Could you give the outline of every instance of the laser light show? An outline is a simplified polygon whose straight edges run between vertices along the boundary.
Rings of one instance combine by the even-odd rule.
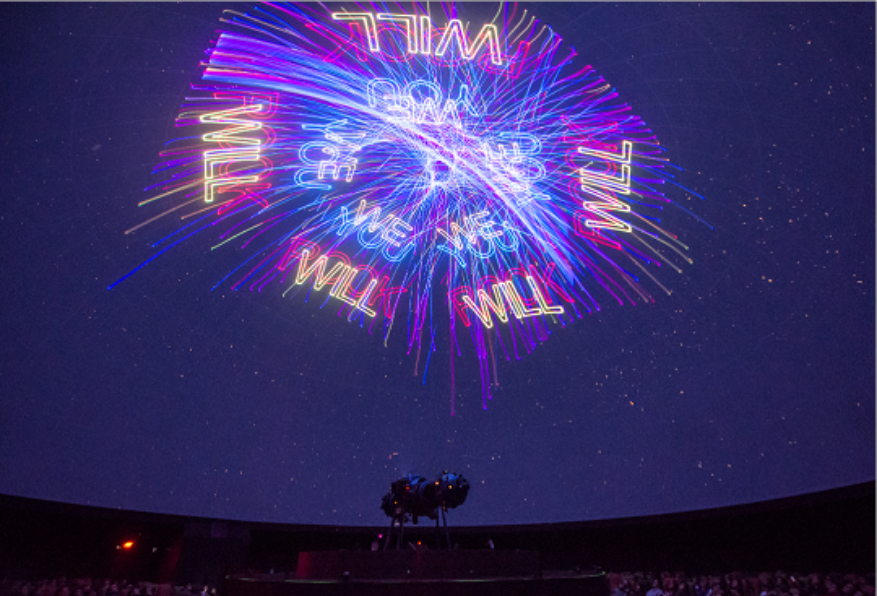
[[[654,301],[642,281],[671,294],[656,276],[692,261],[679,237],[662,227],[664,208],[680,208],[662,189],[678,184],[656,136],[591,66],[577,66],[577,54],[551,29],[517,5],[500,5],[488,24],[462,22],[454,4],[440,5],[441,25],[415,5],[410,12],[338,11],[305,4],[298,6],[262,6],[248,14],[226,13],[227,27],[209,53],[201,84],[195,85],[177,121],[182,136],[169,143],[158,171],[166,175],[143,205],[155,203],[166,210],[129,230],[132,234],[162,215],[179,217],[186,225],[155,244],[157,256],[202,231],[213,235],[216,249],[227,246],[242,252],[242,264],[221,279],[233,289],[304,297],[367,329],[388,347],[391,336],[400,335],[425,381],[431,357],[464,358],[460,340],[470,337],[481,375],[483,409],[487,407],[497,359],[519,360],[557,329],[600,309],[603,300],[634,304]],[[447,345],[435,345],[439,324],[449,326]],[[454,365],[451,361],[450,412],[455,413]],[[697,193],[674,187],[683,198]]]

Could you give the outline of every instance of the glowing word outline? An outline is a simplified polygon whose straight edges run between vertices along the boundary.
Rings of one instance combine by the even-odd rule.
[[[562,315],[565,309],[559,305],[551,305],[533,275],[529,275],[521,269],[511,269],[504,281],[498,281],[493,275],[482,278],[479,288],[475,292],[476,299],[471,298],[472,290],[466,286],[457,289],[449,294],[457,309],[465,326],[470,326],[470,322],[466,314],[466,308],[472,311],[486,328],[491,329],[494,325],[492,313],[503,323],[509,323],[507,305],[518,320],[541,315]],[[535,302],[535,306],[528,306],[514,284],[514,276],[523,276],[533,295],[529,302]],[[490,292],[486,289],[490,286],[486,282],[493,282]]]
[[[616,194],[631,195],[631,172],[632,142],[624,139],[619,153],[604,151],[582,146],[577,147],[577,152],[584,155],[589,155],[608,162],[621,164],[619,175],[608,174],[583,167],[576,171],[579,177],[580,189],[598,200],[594,201],[583,200],[582,208],[587,214],[577,211],[575,219],[576,232],[582,236],[617,249],[621,249],[621,245],[601,235],[600,230],[610,230],[615,232],[632,233],[632,227],[629,223],[617,217],[614,213],[630,213],[630,205],[617,199]],[[598,216],[598,220],[588,214]]]
[[[352,182],[359,160],[351,156],[362,149],[362,145],[357,143],[365,137],[365,133],[342,133],[334,129],[348,125],[347,119],[341,119],[322,125],[303,124],[301,129],[321,131],[325,140],[310,141],[299,147],[298,154],[299,161],[305,165],[298,169],[294,177],[294,182],[300,187],[322,190],[331,190],[332,186],[322,181],[329,177],[333,180],[339,180],[344,170],[344,181]],[[317,160],[310,157],[308,153],[317,148],[327,157]],[[317,181],[305,181],[307,175],[315,175]]]
[[[462,255],[466,248],[472,255],[480,259],[485,259],[493,257],[497,247],[507,253],[515,252],[519,245],[518,232],[506,220],[501,223],[503,230],[499,231],[492,229],[499,224],[492,220],[481,221],[491,214],[487,211],[481,211],[464,217],[463,226],[453,221],[449,224],[450,233],[441,227],[436,227],[436,234],[445,238],[446,243],[437,245],[437,249],[452,256],[463,269],[467,267]],[[508,244],[499,241],[505,233],[512,239]],[[486,251],[479,248],[480,238],[489,245]]]
[[[336,233],[340,236],[346,236],[353,228],[358,228],[357,239],[364,248],[371,249],[384,245],[381,251],[382,257],[391,262],[400,262],[414,247],[413,240],[409,240],[397,253],[393,254],[390,247],[398,248],[402,246],[402,242],[408,238],[408,233],[413,232],[413,227],[397,216],[391,213],[381,219],[382,206],[375,205],[368,209],[367,201],[362,198],[352,218],[349,209],[345,206],[341,206],[339,218],[340,225]],[[379,231],[381,232],[370,240],[365,235],[369,233],[374,234]],[[367,221],[371,221],[368,225],[362,226]]]
[[[496,25],[489,23],[483,25],[474,41],[470,43],[467,33],[469,23],[464,24],[458,19],[452,19],[448,21],[436,46],[432,47],[432,36],[433,25],[430,17],[422,14],[419,19],[413,15],[395,13],[341,12],[331,14],[334,20],[360,24],[369,52],[381,53],[377,20],[404,24],[407,53],[414,54],[429,55],[443,57],[455,39],[464,60],[472,61],[485,46],[490,54],[491,63],[498,66],[503,64],[503,58],[500,50],[499,35]]]
[[[241,135],[262,130],[263,126],[261,122],[244,118],[258,114],[264,114],[269,111],[270,105],[260,103],[222,110],[201,115],[199,121],[208,124],[227,124],[226,128],[202,135],[203,142],[233,145],[229,147],[204,151],[203,155],[204,171],[204,195],[206,203],[213,203],[218,188],[255,184],[271,171],[267,167],[261,172],[245,175],[229,175],[227,166],[234,164],[264,162],[261,155],[262,143],[261,139]]]

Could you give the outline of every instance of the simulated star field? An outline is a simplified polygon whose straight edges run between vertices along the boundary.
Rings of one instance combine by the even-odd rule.
[[[0,131],[6,182],[0,217],[3,264],[0,396],[0,493],[106,507],[229,519],[303,524],[384,525],[380,501],[392,481],[406,474],[462,473],[472,486],[465,504],[449,513],[449,524],[471,526],[581,521],[678,512],[755,502],[873,481],[875,436],[875,96],[874,3],[530,3],[520,5],[575,48],[577,68],[592,66],[655,134],[675,169],[677,210],[667,216],[692,263],[659,272],[664,290],[644,279],[653,301],[620,304],[606,299],[595,311],[549,326],[533,350],[491,362],[488,386],[477,357],[450,357],[447,326],[437,328],[434,353],[410,351],[404,332],[386,338],[318,301],[218,284],[243,259],[232,251],[177,247],[125,277],[157,252],[151,245],[180,227],[168,218],[138,227],[155,214],[141,206],[167,143],[181,135],[174,123],[199,78],[225,8],[246,14],[251,4],[2,3],[4,124]],[[497,8],[465,3],[462,19],[480,23]]]

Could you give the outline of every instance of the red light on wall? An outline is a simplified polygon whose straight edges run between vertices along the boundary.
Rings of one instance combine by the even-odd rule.
[[[129,550],[134,547],[134,542],[132,541],[127,541],[122,544],[122,548],[128,550]]]

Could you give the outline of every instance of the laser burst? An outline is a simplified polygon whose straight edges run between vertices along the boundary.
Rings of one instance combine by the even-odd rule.
[[[549,331],[599,309],[605,299],[621,304],[652,301],[647,285],[666,290],[655,272],[691,262],[685,245],[662,225],[662,213],[673,202],[663,193],[670,165],[652,131],[590,66],[577,65],[578,57],[557,33],[516,5],[480,6],[430,3],[407,6],[292,4],[261,5],[244,14],[226,10],[223,30],[207,55],[201,79],[185,102],[176,123],[182,134],[168,145],[156,170],[164,178],[141,204],[157,211],[129,234],[162,217],[180,218],[180,230],[156,244],[156,256],[206,234],[215,249],[239,254],[239,266],[222,273],[217,287],[276,293],[291,299],[320,295],[323,305],[388,341],[397,334],[417,356],[416,375],[423,353],[446,352],[451,361],[451,407],[454,412],[454,357],[464,354],[459,339],[469,335],[481,370],[483,407],[491,397],[498,358],[519,358],[547,338]],[[450,344],[440,349],[435,342],[437,325],[448,325]]]

